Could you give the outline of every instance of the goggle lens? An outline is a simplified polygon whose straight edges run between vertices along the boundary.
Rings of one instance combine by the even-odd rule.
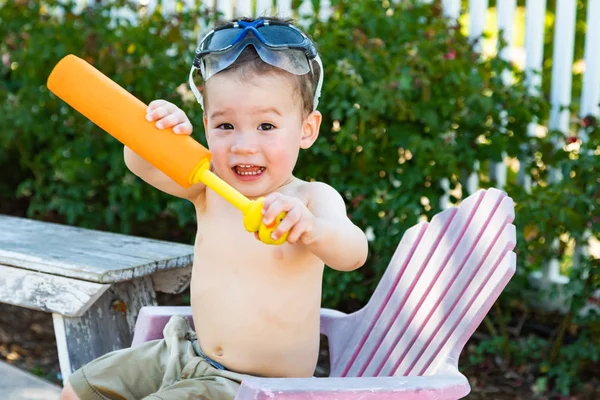
[[[210,49],[218,50],[223,49],[232,44],[232,43],[240,33],[243,28],[228,28],[214,31],[213,34],[206,38],[203,44],[203,50],[212,50]]]
[[[299,32],[292,28],[288,26],[280,25],[269,25],[265,26],[262,26],[257,29],[267,43],[274,45],[300,45],[304,43],[304,38]]]

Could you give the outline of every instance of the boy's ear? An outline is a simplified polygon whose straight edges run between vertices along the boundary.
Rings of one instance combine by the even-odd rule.
[[[305,119],[302,126],[302,135],[300,144],[300,148],[305,149],[310,148],[317,138],[319,134],[320,126],[322,119],[322,114],[318,111],[315,110],[308,115]]]

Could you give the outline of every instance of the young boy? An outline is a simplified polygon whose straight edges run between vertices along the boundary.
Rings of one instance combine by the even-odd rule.
[[[322,80],[322,68],[314,45],[303,33],[286,21],[270,19],[234,21],[210,32],[198,48],[192,71],[199,69],[204,81],[203,94],[195,92],[204,110],[204,125],[208,144],[212,154],[212,169],[221,178],[250,199],[264,196],[263,223],[269,226],[282,211],[288,213],[273,233],[275,240],[289,230],[288,242],[279,246],[264,244],[244,229],[240,212],[213,191],[198,183],[186,190],[126,147],[124,153],[125,162],[132,172],[158,189],[191,201],[195,206],[198,224],[190,292],[195,331],[191,331],[185,317],[173,317],[164,329],[165,339],[107,354],[74,373],[65,387],[62,398],[101,399],[107,398],[130,399],[233,399],[245,375],[276,377],[311,377],[318,358],[321,289],[324,264],[343,272],[361,267],[367,257],[367,241],[364,233],[347,218],[343,200],[336,190],[323,183],[302,181],[292,175],[300,149],[308,149],[317,139],[322,117],[315,108]],[[146,117],[160,129],[170,129],[176,134],[192,134],[192,125],[182,110],[162,99],[149,104]]]

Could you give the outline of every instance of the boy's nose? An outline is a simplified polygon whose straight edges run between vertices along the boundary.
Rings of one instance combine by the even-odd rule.
[[[251,136],[253,135],[240,135],[234,143],[231,149],[233,153],[244,154],[255,154],[258,150],[258,146],[255,140]]]

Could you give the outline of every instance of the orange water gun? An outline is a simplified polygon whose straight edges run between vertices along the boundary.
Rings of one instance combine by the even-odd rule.
[[[142,102],[84,60],[73,55],[68,55],[58,62],[48,78],[47,86],[53,93],[183,187],[187,188],[194,184],[201,182],[243,212],[243,224],[247,231],[257,233],[260,240],[267,244],[283,244],[287,239],[288,232],[276,241],[271,238],[271,234],[286,214],[281,213],[273,224],[267,226],[262,223],[262,209],[264,198],[253,200],[247,198],[209,170],[211,157],[210,151],[189,136],[175,134],[169,130],[161,130],[145,119],[147,106]]]

